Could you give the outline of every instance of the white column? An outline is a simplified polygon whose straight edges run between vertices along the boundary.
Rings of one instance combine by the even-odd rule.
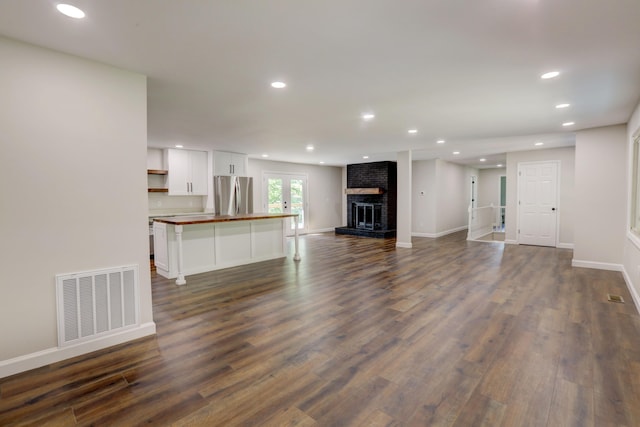
[[[177,243],[177,272],[176,285],[185,285],[186,282],[183,271],[183,244],[182,237],[183,225],[175,225],[175,231]]]
[[[412,248],[411,232],[412,222],[412,208],[411,204],[412,188],[412,151],[397,152],[397,213],[396,236],[396,248]]]

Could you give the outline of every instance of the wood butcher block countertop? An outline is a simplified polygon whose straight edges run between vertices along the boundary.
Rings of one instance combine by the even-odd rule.
[[[257,220],[268,219],[272,219],[292,217],[296,217],[298,214],[281,214],[259,213],[251,213],[253,214],[229,215],[216,215],[208,214],[196,215],[174,216],[154,218],[154,221],[164,223],[175,225],[183,225],[196,224],[211,223],[235,221]]]

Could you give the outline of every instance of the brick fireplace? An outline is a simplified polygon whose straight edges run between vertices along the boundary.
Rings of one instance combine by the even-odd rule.
[[[370,237],[396,237],[397,173],[397,166],[395,162],[378,162],[347,165],[347,226],[335,228],[336,234],[346,234]]]

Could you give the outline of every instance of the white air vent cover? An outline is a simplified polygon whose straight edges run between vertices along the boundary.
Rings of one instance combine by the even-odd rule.
[[[138,265],[102,270],[61,275],[56,275],[56,287],[58,330],[58,345],[62,346],[92,339],[98,336],[111,334],[123,329],[138,325]]]

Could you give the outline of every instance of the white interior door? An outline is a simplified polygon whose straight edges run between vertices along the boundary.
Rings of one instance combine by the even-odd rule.
[[[518,165],[518,224],[519,230],[518,243],[524,244],[555,247],[557,238],[557,206],[558,166],[557,162],[537,163],[522,163]]]
[[[298,214],[298,231],[306,234],[308,225],[306,208],[307,204],[307,177],[304,175],[298,175],[275,173],[265,173],[263,177],[263,210],[269,213],[289,213]],[[295,228],[295,221],[287,218],[286,225],[287,235],[293,235]]]

